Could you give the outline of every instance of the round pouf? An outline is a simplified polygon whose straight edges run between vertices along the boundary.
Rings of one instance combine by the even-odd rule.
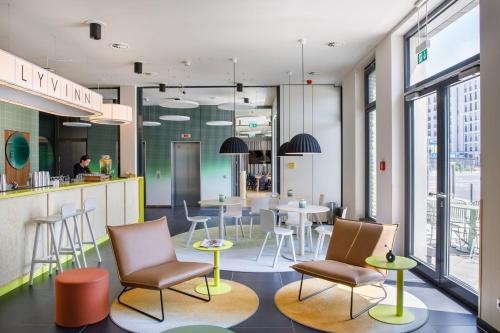
[[[109,312],[108,300],[109,288],[109,275],[106,270],[98,268],[84,268],[80,269],[75,269],[61,273],[55,278],[55,323],[60,326],[67,327],[78,327],[99,322],[108,316]]]

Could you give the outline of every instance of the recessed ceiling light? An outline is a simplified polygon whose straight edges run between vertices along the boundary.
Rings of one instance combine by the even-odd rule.
[[[208,121],[207,120],[206,125],[211,126],[230,126],[234,124],[230,121],[225,121],[217,120],[215,121]]]
[[[159,117],[159,119],[167,121],[189,121],[190,119],[190,117],[189,116],[175,115],[163,115]]]
[[[129,49],[130,47],[130,45],[126,43],[120,42],[115,42],[117,43],[112,43],[111,42],[110,47],[117,49]]]
[[[332,48],[340,47],[345,45],[345,41],[330,41],[329,43],[328,41],[326,45],[329,47],[334,47]]]

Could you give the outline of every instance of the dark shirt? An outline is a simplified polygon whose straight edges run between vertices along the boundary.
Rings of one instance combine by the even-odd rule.
[[[90,169],[88,167],[84,167],[79,164],[81,163],[76,163],[74,166],[73,173],[73,175],[75,179],[78,174],[87,174],[91,173]]]

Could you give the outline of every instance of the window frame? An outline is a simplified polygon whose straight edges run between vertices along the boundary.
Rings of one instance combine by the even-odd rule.
[[[369,143],[370,134],[369,119],[369,115],[371,112],[375,112],[375,118],[376,116],[376,95],[374,101],[370,102],[369,99],[369,75],[375,72],[376,68],[376,63],[374,58],[364,69],[364,90],[365,94],[364,98],[365,120],[365,220],[376,221],[376,215],[375,217],[370,214],[370,190],[369,186],[370,182],[370,175],[369,168],[370,162]],[[375,81],[375,88],[376,86],[376,79]]]

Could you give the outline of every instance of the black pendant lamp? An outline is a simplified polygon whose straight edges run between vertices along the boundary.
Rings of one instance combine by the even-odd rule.
[[[240,138],[234,136],[225,140],[222,144],[219,151],[220,154],[231,155],[248,154],[249,150],[247,144]],[[237,58],[232,58],[231,60],[233,63],[233,79],[234,84],[233,99],[234,112],[236,112],[236,94],[237,86],[235,74],[236,70],[236,66]]]
[[[289,141],[288,141],[284,143],[279,147],[277,154],[278,157],[293,156],[304,156],[300,154],[287,154],[289,147]],[[290,95],[291,79],[292,72],[288,72],[289,82],[289,86],[288,84],[289,89],[288,94],[288,106],[289,110],[288,119],[288,137],[290,141],[290,134],[291,128],[290,130],[291,120],[290,122],[291,114],[291,105],[290,103],[291,99]]]
[[[305,104],[304,65],[304,48],[305,40],[301,38],[299,41],[301,45],[302,55],[302,88],[303,110],[303,129],[302,133],[295,136],[291,139],[287,151],[287,155],[294,154],[320,154],[321,150],[320,146],[317,140],[311,135],[304,132],[305,108]]]

